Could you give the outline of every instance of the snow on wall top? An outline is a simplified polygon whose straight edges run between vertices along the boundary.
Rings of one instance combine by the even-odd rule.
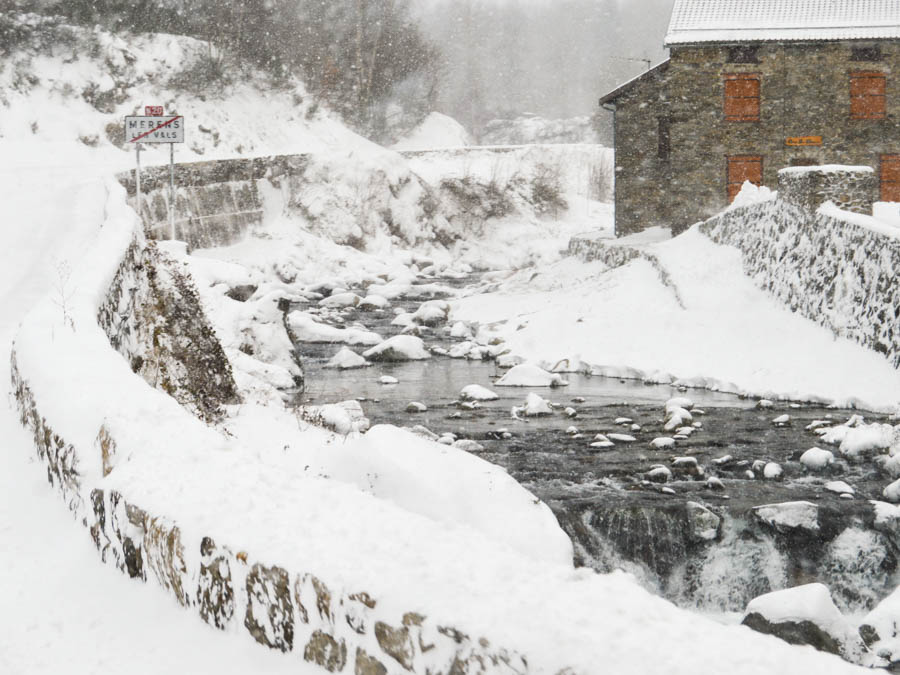
[[[900,38],[900,0],[676,0],[665,40],[665,46],[694,43],[712,42],[836,40]]]

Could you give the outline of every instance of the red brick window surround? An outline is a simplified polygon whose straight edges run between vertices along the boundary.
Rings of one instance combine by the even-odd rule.
[[[878,72],[851,72],[850,77],[850,113],[851,119],[883,119],[886,115],[886,78],[884,73]]]
[[[724,85],[725,93],[724,112],[726,121],[743,122],[752,122],[760,120],[760,92],[761,76],[757,73],[724,74]]]

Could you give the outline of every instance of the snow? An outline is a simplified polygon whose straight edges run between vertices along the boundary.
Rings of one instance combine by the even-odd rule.
[[[392,148],[399,151],[410,151],[425,150],[437,148],[460,147],[472,145],[472,139],[464,127],[450,116],[436,112],[432,112],[416,127],[395,143]]]
[[[397,335],[381,342],[363,353],[364,357],[371,361],[391,361],[424,360],[430,358],[430,355],[421,339],[417,337],[408,335]]]
[[[795,501],[754,507],[753,511],[759,519],[771,525],[780,531],[784,530],[801,529],[813,532],[819,532],[818,517],[818,508],[815,504],[804,501]]]
[[[824,486],[825,490],[839,494],[847,494],[854,495],[855,491],[854,488],[844,481],[827,481]]]
[[[368,330],[353,328],[338,328],[319,322],[309,313],[298,311],[293,311],[287,316],[287,321],[296,339],[302,342],[325,343],[344,343],[352,345],[379,345],[384,339],[379,335]]]
[[[558,374],[548,372],[536,365],[527,363],[515,366],[506,372],[494,385],[499,386],[532,387],[553,387],[566,386],[567,382]]]
[[[489,401],[496,400],[500,397],[496,393],[478,384],[471,384],[463,388],[460,392],[460,398],[464,400],[481,401]]]
[[[815,447],[807,450],[800,456],[800,462],[807,468],[811,470],[822,470],[834,462],[834,456],[832,452]]]
[[[552,414],[552,409],[549,402],[533,392],[528,394],[523,407],[519,409],[520,413],[526,416],[539,416]]]
[[[88,454],[102,423],[128,452],[106,478],[94,455],[83,455],[83,485],[117,490],[151,512],[175,518],[193,551],[200,534],[244,549],[257,559],[320,575],[335,587],[364,588],[395,616],[414,609],[528,656],[535,672],[558,672],[563,661],[576,672],[592,672],[598,664],[624,675],[660,670],[674,674],[726,671],[741,675],[785,672],[857,672],[838,660],[689,614],[642,590],[625,574],[600,575],[571,567],[572,547],[551,512],[499,468],[466,453],[388,426],[356,434],[348,407],[328,408],[323,416],[343,429],[340,436],[299,421],[277,406],[246,402],[218,429],[203,425],[165,395],[139,379],[96,326],[96,308],[135,229],[120,186],[100,178],[129,165],[131,158],[105,144],[90,150],[72,139],[73,126],[101,129],[107,119],[75,101],[45,101],[38,91],[4,109],[0,201],[17,226],[3,231],[0,340],[7,353],[17,324],[24,318],[17,340],[19,364],[53,430]],[[46,483],[46,469],[33,459],[32,440],[8,410],[0,412],[4,448],[0,484],[7,498],[0,502],[0,605],[15,608],[0,617],[0,658],[4,671],[33,673],[88,672],[307,672],[301,658],[269,651],[230,631],[218,633],[183,611],[158,586],[131,581],[100,561],[87,533]],[[191,129],[206,157],[236,155],[239,142],[261,154],[304,150],[349,155],[367,144],[327,117],[305,124],[286,96],[263,98],[249,85],[237,85],[224,101],[187,100],[184,107],[200,121],[217,120],[227,140],[220,146]],[[303,232],[294,236],[308,247],[295,267],[267,257],[285,240],[254,238],[224,251],[194,253],[212,260],[259,256],[252,270],[280,269],[313,279],[342,259],[349,275],[382,273],[393,261],[381,265]],[[213,297],[214,284],[246,278],[245,270],[209,262],[203,301]],[[181,38],[137,36],[134,41],[177,64]],[[63,261],[71,267],[72,329],[59,308],[58,272]],[[84,85],[82,59],[58,77]],[[268,317],[273,298],[263,290],[252,310]],[[39,115],[41,132],[25,143],[8,140],[28,136],[30,116]],[[161,65],[138,50],[142,73]],[[223,314],[218,320],[231,331],[235,314]],[[217,314],[232,306],[222,300],[211,305]],[[647,653],[648,638],[658,649]]]
[[[811,583],[768,593],[751,600],[745,611],[745,616],[754,613],[760,614],[772,623],[795,622],[810,621],[831,635],[843,638],[849,637],[853,632],[852,628],[832,601],[828,588],[820,583]]]
[[[346,369],[351,369],[363,367],[370,365],[363,357],[346,347],[342,347],[335,355],[325,366],[329,368]]]
[[[678,237],[645,247],[667,274],[668,284],[661,282],[657,267],[641,258],[611,269],[598,262],[585,263],[571,258],[509,277],[495,292],[452,301],[451,320],[498,324],[497,332],[514,355],[534,363],[553,364],[562,359],[577,357],[597,374],[628,368],[640,379],[659,370],[673,374],[675,383],[760,397],[842,404],[892,412],[900,403],[900,374],[884,357],[846,338],[835,339],[830,331],[794,313],[759,288],[743,273],[741,254],[736,248],[714,244],[694,227]],[[609,317],[615,317],[615,330],[610,330]],[[664,326],[665,340],[659,336]]]
[[[840,0],[824,3],[801,0],[756,0],[749,2],[742,0],[676,0],[665,40],[665,46],[707,42],[739,43],[749,41],[781,40],[790,41],[821,40],[880,39],[900,37],[900,9],[895,2],[856,2],[852,0]]]

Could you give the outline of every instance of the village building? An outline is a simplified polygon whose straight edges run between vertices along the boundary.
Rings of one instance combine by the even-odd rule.
[[[745,181],[776,188],[778,170],[791,166],[834,164],[871,166],[879,175],[881,201],[900,201],[900,2],[893,0],[676,0],[665,40],[669,59],[599,99],[601,106],[614,112],[616,160],[615,218],[618,236],[661,224],[678,231],[721,210],[731,202]]]

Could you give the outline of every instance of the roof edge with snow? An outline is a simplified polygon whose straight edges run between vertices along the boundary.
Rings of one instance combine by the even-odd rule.
[[[748,42],[866,40],[900,39],[900,0],[834,0],[830,2],[811,2],[804,0],[676,0],[664,42],[665,47],[691,44]]]

